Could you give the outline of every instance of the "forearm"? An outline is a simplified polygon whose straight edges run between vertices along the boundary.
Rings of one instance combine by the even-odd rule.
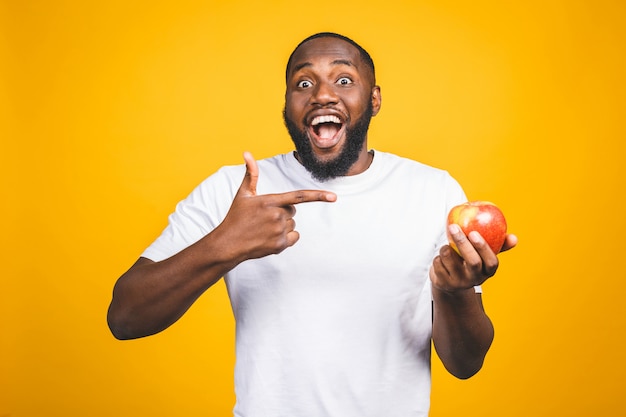
[[[223,254],[216,235],[207,237],[170,258],[160,262],[154,262],[148,259],[141,258],[124,274],[119,279],[115,285],[107,319],[112,333],[117,339],[130,339],[142,337],[160,332],[178,320],[201,295],[239,262],[230,254]]]
[[[199,241],[169,259],[156,263],[146,259],[141,259],[117,281],[108,313],[108,321],[111,331],[117,338],[124,339],[143,337],[163,330],[180,318],[201,294],[241,262],[279,253],[298,242],[299,234],[294,229],[295,204],[317,201],[333,202],[337,199],[334,193],[318,190],[298,190],[279,194],[257,195],[258,166],[250,154],[245,153],[246,171],[244,178],[227,214],[220,225]]]
[[[433,286],[433,342],[438,355],[449,372],[459,378],[465,379],[470,377],[480,370],[488,350],[493,340],[494,332],[493,325],[484,311],[480,294],[476,294],[474,289],[465,290],[452,293],[441,291]]]

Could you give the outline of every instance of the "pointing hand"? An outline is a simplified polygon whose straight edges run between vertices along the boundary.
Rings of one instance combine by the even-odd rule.
[[[296,212],[295,205],[308,202],[336,202],[337,196],[332,192],[320,190],[299,190],[276,194],[258,195],[256,190],[259,174],[257,162],[249,152],[245,152],[243,156],[245,161],[246,169],[244,178],[227,215],[222,224],[214,231],[227,234],[231,237],[226,241],[231,242],[229,250],[233,259],[240,261],[276,254],[293,245],[299,240],[299,234],[295,229],[295,223],[294,216]]]

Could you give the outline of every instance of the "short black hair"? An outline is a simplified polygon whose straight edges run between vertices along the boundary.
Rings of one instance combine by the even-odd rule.
[[[343,35],[332,32],[322,32],[311,35],[299,43],[293,51],[289,57],[286,68],[286,81],[289,76],[289,71],[292,64],[292,60],[294,55],[298,48],[307,42],[314,39],[326,37],[330,37],[340,39],[347,42],[356,47],[359,52],[360,56],[362,60],[371,70],[374,83],[375,85],[375,70],[374,63],[370,55],[366,50],[353,40]]]

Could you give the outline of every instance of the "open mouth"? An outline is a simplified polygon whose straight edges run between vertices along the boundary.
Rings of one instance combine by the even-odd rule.
[[[314,117],[310,124],[310,131],[314,140],[319,147],[329,147],[334,145],[339,142],[344,125],[338,116],[332,115],[322,115]]]

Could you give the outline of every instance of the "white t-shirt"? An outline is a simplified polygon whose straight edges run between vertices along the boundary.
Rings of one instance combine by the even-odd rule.
[[[370,167],[359,175],[343,177],[321,183],[313,179],[291,153],[259,161],[258,194],[278,193],[302,189],[322,189],[335,192],[339,198],[334,203],[312,202],[297,205],[295,219],[300,241],[280,254],[244,262],[224,276],[236,321],[235,417],[402,417],[427,416],[430,402],[430,363],[432,322],[431,289],[428,273],[432,260],[446,240],[445,231],[446,217],[451,206],[467,201],[461,187],[447,172],[390,154],[377,151]],[[225,167],[199,185],[188,198],[179,203],[163,233],[142,255],[155,261],[167,258],[203,237],[223,220],[243,179],[244,165]]]

